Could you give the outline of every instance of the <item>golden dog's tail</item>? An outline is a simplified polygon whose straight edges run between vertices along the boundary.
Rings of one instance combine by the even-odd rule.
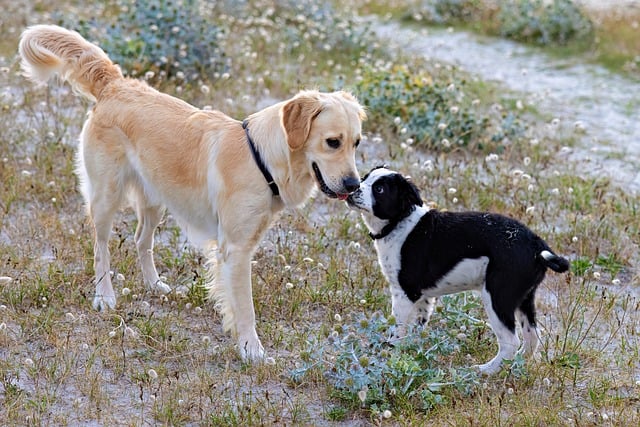
[[[86,40],[78,33],[58,26],[48,25],[38,25],[27,28],[23,33],[19,45],[19,52],[22,59],[21,66],[24,73],[31,80],[43,83],[50,79],[53,75],[58,74],[62,80],[70,83],[74,91],[94,101],[99,98],[102,91],[106,85],[115,80],[123,78],[120,68],[111,61],[102,49]]]

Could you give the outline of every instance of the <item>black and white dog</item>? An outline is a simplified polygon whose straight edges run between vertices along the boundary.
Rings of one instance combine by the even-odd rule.
[[[468,290],[480,290],[491,328],[497,337],[499,349],[498,354],[489,362],[478,366],[481,372],[491,374],[499,371],[503,359],[513,359],[520,347],[520,341],[516,333],[516,317],[522,328],[524,342],[523,351],[526,356],[534,352],[538,343],[534,302],[536,288],[543,279],[547,268],[560,272],[568,271],[569,261],[554,254],[543,240],[518,221],[493,213],[469,212],[457,213],[432,210],[424,206],[417,187],[400,174],[382,167],[374,169],[364,177],[359,189],[347,198],[349,207],[360,210],[374,240],[380,266],[390,285],[392,300],[392,312],[399,324],[406,325],[416,322],[426,323],[433,310],[436,297]]]

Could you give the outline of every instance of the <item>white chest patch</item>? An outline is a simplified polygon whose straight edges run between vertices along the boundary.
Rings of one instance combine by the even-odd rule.
[[[437,297],[454,293],[471,290],[478,290],[484,287],[486,272],[489,261],[488,257],[485,256],[473,259],[466,258],[460,261],[459,263],[437,282],[435,287],[423,290],[423,296],[430,297]]]
[[[425,207],[417,207],[409,216],[400,222],[394,230],[385,238],[376,240],[374,244],[377,250],[379,263],[384,274],[391,286],[399,286],[398,277],[401,267],[401,251],[404,243],[407,237],[414,228],[421,218],[429,209]]]

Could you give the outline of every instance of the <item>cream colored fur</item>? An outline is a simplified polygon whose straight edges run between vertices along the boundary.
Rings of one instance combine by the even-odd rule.
[[[76,170],[95,234],[94,263],[96,291],[92,305],[99,310],[115,307],[116,297],[111,283],[108,241],[115,213],[128,202],[134,209],[138,218],[135,240],[145,285],[164,294],[172,289],[160,280],[153,259],[153,235],[166,207],[180,223],[191,240],[207,254],[211,293],[223,318],[223,328],[235,334],[242,358],[253,360],[263,359],[264,351],[256,331],[251,284],[251,258],[261,238],[280,210],[304,204],[319,185],[312,166],[316,164],[326,185],[325,192],[331,197],[343,197],[355,189],[346,183],[359,179],[355,165],[355,151],[365,113],[354,97],[346,92],[323,93],[315,91],[303,91],[291,98],[248,116],[250,135],[279,188],[281,197],[274,197],[252,156],[241,123],[218,111],[205,111],[151,88],[144,82],[123,77],[121,71],[100,48],[88,42],[77,33],[57,26],[40,25],[29,28],[23,33],[19,49],[25,74],[34,81],[45,82],[54,74],[69,82],[76,92],[95,102],[81,131]]]

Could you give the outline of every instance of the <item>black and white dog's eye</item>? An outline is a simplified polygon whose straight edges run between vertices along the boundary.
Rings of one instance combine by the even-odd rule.
[[[375,185],[373,188],[374,192],[378,194],[383,194],[384,192],[384,187],[381,185]]]
[[[326,141],[327,144],[330,148],[335,149],[339,148],[341,144],[340,140],[336,138],[328,138]]]

